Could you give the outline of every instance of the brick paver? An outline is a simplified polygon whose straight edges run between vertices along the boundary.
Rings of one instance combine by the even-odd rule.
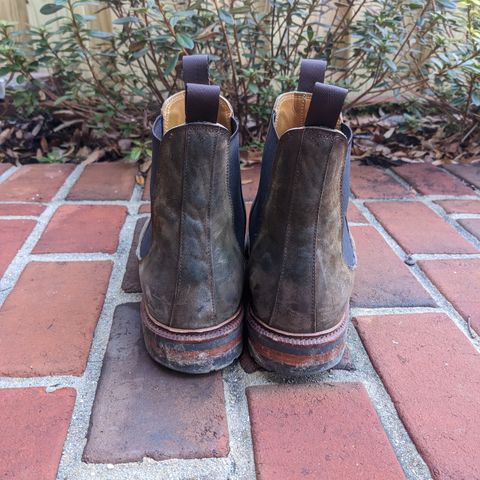
[[[256,195],[258,187],[259,178],[260,176],[261,164],[255,164],[245,168],[241,170],[242,186],[243,196],[245,201],[253,201]]]
[[[34,249],[34,253],[94,252],[114,253],[117,249],[119,233],[125,219],[127,212],[126,208],[122,206],[102,205],[62,205],[55,213]]]
[[[418,306],[434,306],[434,302],[425,290],[415,278],[401,259],[395,254],[377,231],[372,226],[354,226],[351,230],[357,249],[358,265],[355,278],[354,292],[352,296],[351,305],[358,307],[395,307]]]
[[[39,216],[45,209],[44,205],[33,203],[24,203],[22,204],[0,204],[0,216]]]
[[[364,224],[368,223],[366,219],[362,213],[360,211],[354,204],[350,202],[348,206],[347,217],[348,221],[354,223],[360,223]]]
[[[146,218],[140,218],[137,222],[135,229],[129,254],[128,256],[125,274],[122,283],[122,287],[125,292],[132,293],[141,292],[140,280],[139,276],[138,265],[137,252],[136,252],[141,232],[144,225],[147,220]]]
[[[0,164],[0,175],[1,175],[11,168],[12,166],[11,164],[7,163],[4,163]]]
[[[31,480],[35,479],[48,480],[55,479],[76,396],[75,390],[70,388],[63,388],[47,394],[43,388],[13,388],[11,389],[0,389],[0,423],[1,427],[0,444],[0,478],[7,480]]]
[[[479,294],[480,276],[480,259],[462,260],[435,260],[419,262],[419,266],[427,275],[440,291],[453,305],[459,312],[467,322],[471,322],[472,327],[480,334],[480,298]]]
[[[8,278],[0,279],[0,477],[26,479],[109,479],[198,478],[239,480],[304,478],[455,479],[480,478],[478,456],[475,449],[480,439],[478,341],[465,336],[449,316],[453,308],[464,318],[463,330],[480,332],[479,300],[480,270],[478,242],[464,238],[461,227],[478,236],[480,192],[465,186],[461,177],[474,184],[477,167],[461,166],[451,173],[428,164],[392,168],[393,172],[352,162],[352,193],[357,197],[347,210],[359,262],[351,305],[362,341],[348,341],[346,354],[335,370],[288,384],[280,375],[266,373],[244,352],[239,362],[221,373],[194,377],[168,371],[151,361],[144,348],[138,310],[140,288],[135,251],[141,227],[150,208],[147,182],[143,197],[134,184],[135,166],[118,163],[94,164],[86,167],[66,165],[35,165],[20,168],[0,183],[0,273],[10,266]],[[260,164],[241,171],[247,212],[257,190]],[[75,167],[76,182],[48,205]],[[38,240],[31,253],[26,248],[11,262],[30,234]],[[435,313],[422,313],[421,307],[436,307]],[[427,291],[436,285],[435,300]],[[379,375],[372,374],[368,355]],[[133,216],[126,229],[127,210]],[[63,447],[69,423],[68,445]],[[95,328],[103,310],[102,324]]]
[[[418,202],[372,202],[366,204],[367,206],[382,224],[388,232],[408,254],[417,253],[479,253],[476,248],[432,210],[422,203]]]
[[[380,375],[410,435],[430,469],[435,479],[469,479],[480,478],[480,457],[477,452],[480,441],[480,398],[478,394],[480,387],[480,355],[473,347],[469,341],[446,315],[423,314],[419,315],[396,315],[380,317],[360,317],[355,320],[372,362]]]
[[[400,183],[386,173],[383,169],[367,166],[359,165],[355,162],[351,166],[351,190],[356,197],[361,198],[379,198],[379,199],[408,197],[414,196],[415,192],[411,189],[407,189]]]
[[[478,239],[480,240],[480,218],[475,218],[477,219],[461,219],[457,221],[461,225],[469,232]]]
[[[147,204],[142,204],[139,209],[138,213],[140,214],[144,214],[152,212],[151,211],[151,204],[149,203],[145,203]]]
[[[461,180],[431,164],[420,163],[422,164],[406,164],[398,167],[394,167],[393,170],[415,188],[419,192],[425,195],[472,195],[472,189],[463,183]]]
[[[84,459],[89,462],[112,463],[139,461],[145,456],[160,460],[170,458],[222,457],[228,455],[228,434],[222,381],[220,373],[199,376],[179,374],[158,366],[149,357],[144,347],[140,323],[139,304],[123,304],[116,309],[101,378],[98,387],[90,425],[89,439],[84,454]]]
[[[142,196],[142,200],[150,200],[150,188],[151,176],[151,172],[150,170],[146,178]]]
[[[73,165],[67,165],[51,164],[49,165],[28,165],[17,169],[13,174],[0,184],[0,201],[8,201],[45,202],[50,200],[57,192],[64,182],[67,177],[73,170]]]
[[[37,223],[32,220],[0,220],[0,277],[2,276],[17,252],[30,234]]]
[[[472,185],[480,189],[480,165],[479,163],[471,165],[445,165],[448,170]]]
[[[480,214],[480,200],[444,200],[435,202],[442,207],[446,212],[450,214],[457,213],[467,213]]]
[[[135,174],[137,170],[136,165],[119,162],[115,162],[111,163],[106,162],[96,164],[88,165],[69,193],[66,199],[73,200],[129,200],[131,196],[135,182]]]
[[[247,388],[256,468],[259,480],[319,479],[387,479],[392,480],[405,478],[363,385],[362,384],[338,384],[282,386],[260,386]]]
[[[11,294],[7,298],[0,310],[0,376],[30,377],[44,375],[80,375],[85,367],[93,334],[103,303],[111,270],[111,261],[100,262],[33,262],[27,265]]]

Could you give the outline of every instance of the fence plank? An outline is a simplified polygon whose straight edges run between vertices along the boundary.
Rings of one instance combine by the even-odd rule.
[[[25,0],[1,0],[2,5],[1,8],[1,13],[0,17],[2,20],[6,20],[18,23],[17,30],[20,30],[24,28],[28,22],[28,17],[27,8]]]

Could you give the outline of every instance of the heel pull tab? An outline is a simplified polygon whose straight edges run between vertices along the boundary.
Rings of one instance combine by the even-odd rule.
[[[215,85],[206,85],[204,84],[186,83],[185,108],[186,123],[199,122],[217,123],[220,95],[220,88]]]
[[[324,83],[325,76],[325,72],[327,67],[327,62],[323,60],[313,59],[302,59],[300,66],[300,72],[298,86],[298,91],[312,93],[316,82]]]
[[[346,89],[339,87],[316,82],[314,87],[310,105],[305,122],[305,126],[314,126],[325,127],[335,129],[346,97],[348,93]]]
[[[209,59],[208,55],[186,55],[182,57],[183,71],[183,78],[185,85],[188,83],[209,85],[209,66],[208,68]]]

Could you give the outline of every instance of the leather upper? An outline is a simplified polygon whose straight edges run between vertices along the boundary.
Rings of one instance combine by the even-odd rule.
[[[150,245],[142,245],[143,254],[140,263],[140,277],[145,304],[148,312],[155,322],[174,328],[189,330],[213,328],[227,320],[237,312],[241,303],[244,272],[244,261],[243,250],[237,239],[235,224],[243,220],[235,219],[235,190],[232,194],[231,167],[231,133],[221,125],[206,123],[190,123],[170,129],[161,139],[154,137],[154,147],[152,177],[152,212],[151,223],[144,235]]]
[[[344,176],[351,144],[345,134],[337,130],[320,127],[304,127],[290,129],[279,138],[271,169],[271,178],[262,183],[267,190],[259,196],[264,198],[263,204],[254,206],[256,213],[255,232],[249,262],[249,283],[252,309],[257,318],[270,327],[286,332],[301,334],[318,333],[335,327],[342,319],[347,309],[353,285],[355,256],[353,252],[350,257],[354,261],[346,261],[344,242],[348,242],[347,249],[354,251],[346,220],[346,209],[342,208],[342,190],[344,186]]]

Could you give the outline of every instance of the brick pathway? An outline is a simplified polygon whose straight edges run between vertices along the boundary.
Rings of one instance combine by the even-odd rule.
[[[0,164],[0,399],[0,478],[5,479],[45,480],[126,479],[289,479],[480,479],[480,339],[480,166],[454,166],[443,168],[424,165],[406,165],[387,171],[355,164],[352,169],[352,200],[348,213],[360,263],[352,303],[353,325],[349,332],[349,351],[338,368],[319,376],[288,382],[258,369],[248,355],[222,373],[196,377],[177,374],[158,367],[145,354],[139,324],[139,284],[134,250],[142,223],[149,214],[148,193],[134,184],[135,166],[99,163],[85,168],[68,165],[37,165],[11,169]],[[258,167],[244,172],[245,199],[251,204],[258,181]]]

